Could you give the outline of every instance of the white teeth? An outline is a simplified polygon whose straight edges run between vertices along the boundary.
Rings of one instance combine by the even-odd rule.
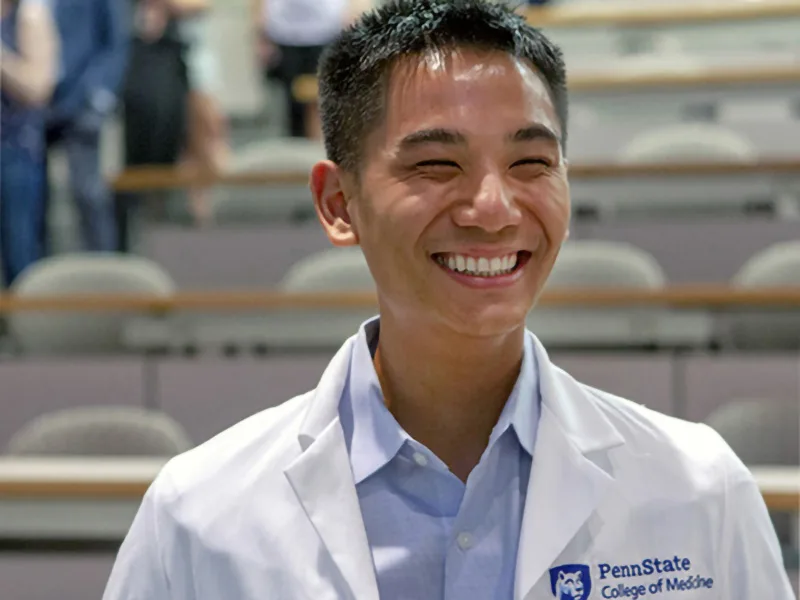
[[[513,253],[502,257],[494,257],[490,258],[482,257],[477,258],[458,254],[440,255],[436,257],[437,261],[443,266],[451,270],[475,276],[482,276],[486,277],[502,275],[510,273],[517,266],[517,254]]]

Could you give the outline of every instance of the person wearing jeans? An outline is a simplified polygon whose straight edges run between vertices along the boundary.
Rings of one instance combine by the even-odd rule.
[[[49,99],[56,79],[58,46],[56,33],[48,0],[2,0],[0,28],[3,60],[0,64],[0,193],[0,254],[2,258],[2,279],[6,285],[11,284],[24,269],[42,256],[42,246],[40,236],[45,200],[45,155],[44,132],[45,106]]]
[[[55,91],[47,123],[47,147],[59,144],[64,148],[68,161],[73,199],[78,208],[83,246],[89,251],[115,251],[118,247],[113,200],[101,170],[100,141],[102,127],[116,107],[118,90],[121,84],[127,62],[130,27],[128,0],[58,0],[55,13],[56,21],[61,38],[63,75]]]

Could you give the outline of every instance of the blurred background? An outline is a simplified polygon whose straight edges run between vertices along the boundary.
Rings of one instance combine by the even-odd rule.
[[[332,250],[315,218],[307,186],[309,166],[324,157],[316,111],[316,63],[323,47],[373,0],[2,0],[2,83],[0,196],[0,600],[100,599],[116,550],[150,481],[168,457],[200,443],[244,417],[312,388],[335,350],[375,309],[372,280],[359,251]],[[797,586],[800,488],[800,0],[562,0],[518,7],[566,52],[571,94],[568,158],[574,210],[572,228],[540,306],[527,323],[549,348],[554,362],[581,380],[672,415],[712,425],[724,436],[757,477],[781,540],[786,566]]]

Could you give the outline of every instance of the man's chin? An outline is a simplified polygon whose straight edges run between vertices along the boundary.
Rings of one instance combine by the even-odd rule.
[[[490,337],[501,336],[512,332],[524,326],[528,310],[517,307],[510,307],[506,305],[492,305],[477,311],[471,311],[465,315],[456,315],[450,314],[451,327],[460,334],[472,337]]]

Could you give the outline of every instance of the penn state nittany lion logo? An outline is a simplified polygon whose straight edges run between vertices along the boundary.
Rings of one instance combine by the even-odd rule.
[[[588,600],[591,592],[591,580],[589,567],[585,565],[569,564],[550,569],[551,587],[552,592],[557,600]]]

